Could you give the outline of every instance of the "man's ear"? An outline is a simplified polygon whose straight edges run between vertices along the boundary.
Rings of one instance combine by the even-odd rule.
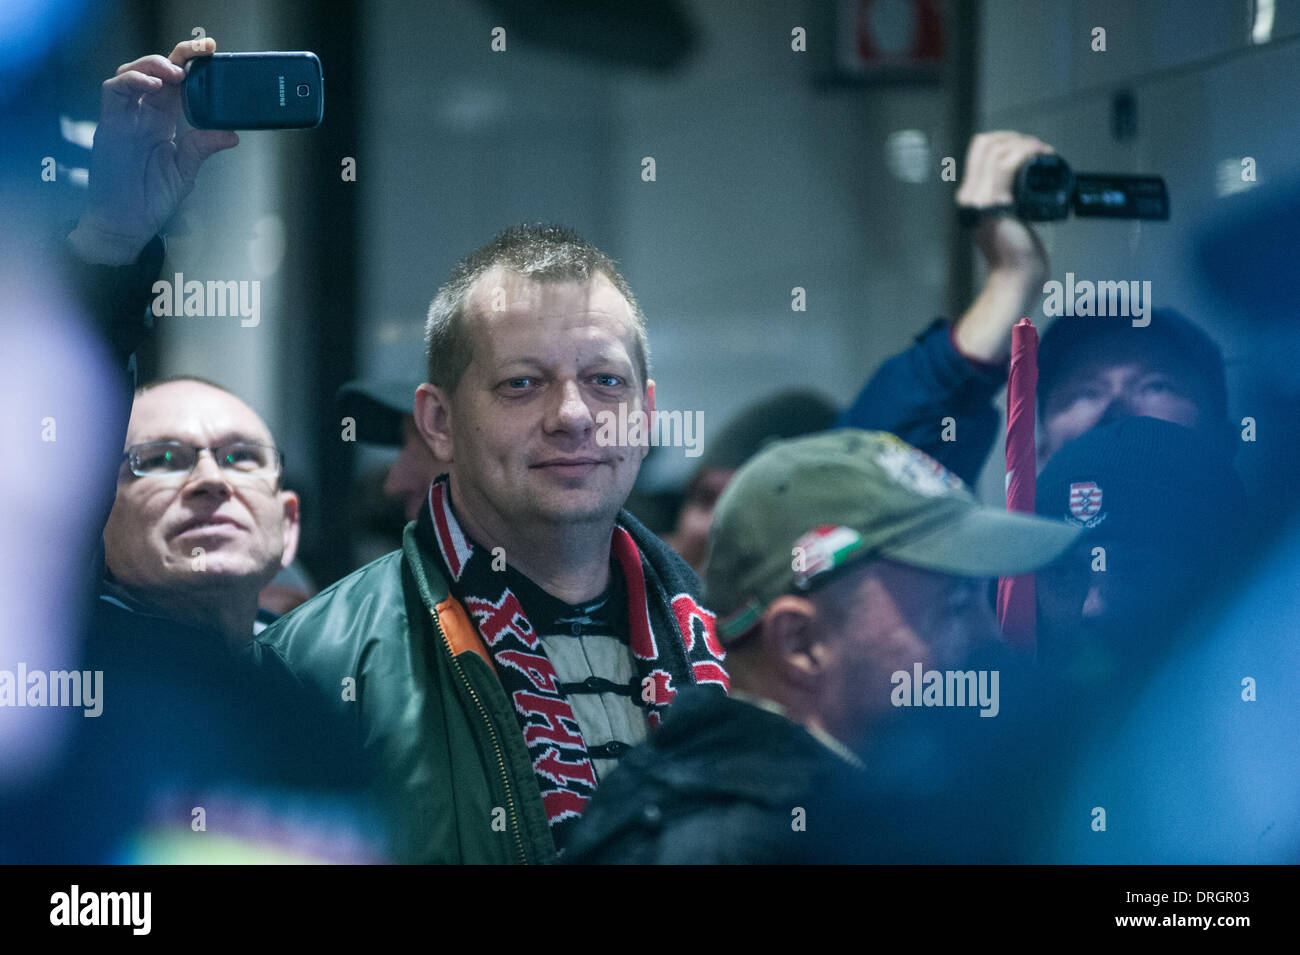
[[[827,649],[816,625],[817,608],[808,598],[792,595],[781,595],[765,609],[762,619],[762,636],[768,656],[778,666],[782,681],[794,684],[805,690],[814,690],[821,679],[828,662]]]
[[[283,511],[283,531],[284,549],[280,562],[281,567],[288,567],[294,560],[299,543],[301,526],[300,521],[300,500],[296,492],[288,490],[282,490],[279,495]]]
[[[419,385],[415,395],[414,421],[416,427],[425,443],[436,458],[445,463],[450,463],[454,461],[451,425],[451,407],[448,393],[439,386],[427,382]]]

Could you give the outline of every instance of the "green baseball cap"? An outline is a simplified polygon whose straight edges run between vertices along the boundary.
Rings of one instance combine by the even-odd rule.
[[[719,617],[718,633],[725,641],[743,635],[755,624],[768,604],[781,594],[805,592],[830,573],[859,560],[884,557],[917,568],[967,577],[1009,576],[1027,573],[1056,560],[1076,539],[1081,531],[1069,524],[980,505],[962,481],[929,456],[889,433],[843,429],[771,444],[740,469],[718,500],[710,536],[710,550],[705,572],[706,603]]]

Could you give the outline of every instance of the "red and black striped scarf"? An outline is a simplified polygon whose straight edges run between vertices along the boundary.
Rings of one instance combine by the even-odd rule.
[[[440,564],[453,596],[463,605],[491,654],[507,696],[511,699],[530,757],[554,838],[560,847],[596,789],[595,774],[580,729],[526,611],[508,584],[509,574],[493,568],[494,553],[476,544],[462,531],[450,504],[450,488],[445,474],[431,485],[429,499],[434,541],[431,556]],[[715,615],[700,605],[698,579],[681,558],[625,511],[620,514],[610,544],[616,570],[624,576],[629,616],[627,634],[640,685],[639,702],[646,710],[650,728],[655,728],[680,686],[713,683],[725,693],[730,683],[722,664],[725,653],[715,632]]]

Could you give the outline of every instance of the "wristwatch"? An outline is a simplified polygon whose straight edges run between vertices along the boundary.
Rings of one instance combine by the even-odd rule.
[[[984,207],[959,206],[957,211],[959,224],[965,227],[975,227],[987,218],[1015,214],[1015,206],[1011,203]]]

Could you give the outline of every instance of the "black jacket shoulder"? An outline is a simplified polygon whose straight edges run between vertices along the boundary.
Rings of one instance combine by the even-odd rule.
[[[795,723],[759,707],[698,688],[681,690],[662,726],[640,747],[628,754],[602,786],[587,809],[564,858],[571,863],[687,864],[796,863],[817,861],[809,829],[832,825],[816,808],[823,792],[859,772]]]

